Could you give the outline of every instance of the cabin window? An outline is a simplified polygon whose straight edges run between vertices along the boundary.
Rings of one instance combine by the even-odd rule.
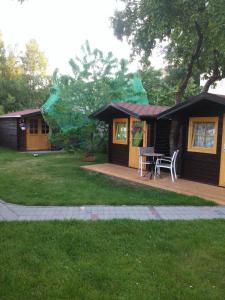
[[[49,127],[47,123],[43,120],[42,121],[42,134],[48,134],[49,132]]]
[[[113,143],[116,144],[127,144],[128,142],[128,119],[124,118],[120,118],[118,119],[114,119],[113,122]]]
[[[195,117],[189,119],[189,123],[188,144],[188,151],[194,152],[207,153],[216,154],[217,150],[217,145],[218,123],[218,118],[216,117]]]
[[[143,143],[144,129],[143,131],[144,127],[144,121],[135,121],[133,122],[132,133],[132,146],[135,147],[143,147]]]
[[[38,134],[38,119],[30,119],[29,122],[29,128],[30,134]]]

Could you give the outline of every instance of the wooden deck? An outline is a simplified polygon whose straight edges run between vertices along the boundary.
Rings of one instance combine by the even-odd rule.
[[[219,204],[225,205],[225,188],[220,187],[211,185],[204,184],[183,179],[179,179],[173,184],[170,177],[168,174],[163,174],[162,177],[156,179],[156,180],[145,177],[139,177],[136,169],[121,166],[114,164],[106,163],[104,164],[98,164],[94,165],[84,166],[82,168],[122,179],[135,183],[145,185],[175,192],[182,194],[196,196],[200,197],[207,200],[211,200]]]

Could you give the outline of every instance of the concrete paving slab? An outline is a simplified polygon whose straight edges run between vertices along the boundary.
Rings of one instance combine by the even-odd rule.
[[[71,206],[67,207],[63,206],[30,206],[11,204],[0,200],[0,221],[29,220],[29,221],[42,220],[42,221],[49,220],[105,220],[122,219],[145,220],[185,220],[208,219],[225,219],[225,206],[151,206],[139,205],[131,206],[94,205],[80,206]]]

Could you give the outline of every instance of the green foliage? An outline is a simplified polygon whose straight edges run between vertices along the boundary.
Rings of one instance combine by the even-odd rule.
[[[31,77],[31,78],[35,76],[45,76],[46,74],[47,63],[47,59],[44,54],[44,53],[40,51],[39,46],[36,40],[32,39],[27,43],[26,48],[25,54],[22,57],[22,61],[23,65],[24,73],[25,74]]]
[[[49,93],[49,87],[51,79],[46,73],[47,61],[43,53],[39,49],[37,42],[34,39],[27,43],[25,53],[18,55],[15,50],[10,49],[6,51],[1,33],[0,35],[0,104],[2,108],[1,113],[23,109],[27,108],[38,107],[45,101]]]
[[[147,93],[150,104],[161,105],[165,105],[172,106],[174,103],[174,98],[177,90],[178,80],[183,74],[182,70],[169,67],[166,71],[158,70],[155,69],[151,66],[145,66],[139,71],[145,89]],[[184,99],[188,99],[190,96],[194,96],[200,92],[199,82],[195,81],[191,79],[188,84],[184,97]]]
[[[116,11],[112,22],[116,36],[120,39],[126,37],[132,46],[134,54],[140,54],[143,62],[148,60],[153,50],[158,43],[166,42],[165,55],[172,67],[185,72],[176,80],[177,92],[181,86],[185,92],[186,84],[182,85],[185,79],[189,80],[193,76],[205,73],[207,79],[213,75],[216,80],[223,78],[225,75],[225,33],[224,26],[225,22],[224,5],[224,0],[191,0],[187,1],[183,0],[170,1],[166,0],[142,0],[138,1],[130,0],[122,0],[125,4],[124,9],[120,11]],[[200,48],[196,55],[194,54],[199,41],[199,36],[203,37],[202,42],[199,43]],[[190,64],[193,60],[193,65]]]
[[[98,121],[88,119],[89,115],[104,105],[111,102],[119,102],[129,101],[134,103],[139,102],[147,104],[148,101],[146,93],[137,75],[129,74],[127,67],[128,63],[125,59],[120,60],[116,59],[110,51],[105,55],[98,49],[91,49],[88,40],[82,47],[82,56],[70,60],[70,65],[74,76],[57,76],[57,72],[55,73],[54,80],[55,87],[49,99],[43,106],[43,112],[46,119],[55,134],[63,136],[67,142],[66,134],[70,137],[71,143],[84,149],[88,152],[94,152],[102,146],[101,148],[106,148],[106,125]]]

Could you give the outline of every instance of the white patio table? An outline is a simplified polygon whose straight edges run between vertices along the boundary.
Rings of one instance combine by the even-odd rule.
[[[161,158],[165,156],[164,154],[152,152],[147,152],[147,151],[143,153],[143,156],[150,157],[152,158],[153,164],[150,165],[150,168],[149,173],[150,179],[154,176],[155,168],[156,159],[159,158]]]

